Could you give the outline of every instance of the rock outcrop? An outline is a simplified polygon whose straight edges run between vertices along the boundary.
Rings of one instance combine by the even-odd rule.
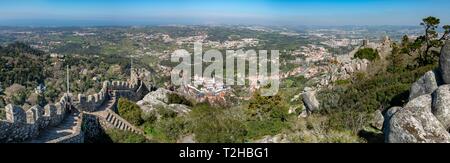
[[[443,48],[442,47],[440,58],[439,65],[443,81],[446,84],[450,84],[450,40],[448,41],[447,41]]]
[[[371,126],[379,130],[381,130],[383,128],[384,118],[382,112],[379,110],[378,110],[374,112],[373,115],[373,120],[371,124]]]
[[[389,129],[390,121],[391,117],[399,110],[404,108],[400,107],[393,107],[389,109],[388,109],[384,115],[383,129],[383,133],[385,133],[385,135],[389,133],[390,132]]]
[[[152,112],[159,108],[162,108],[169,109],[175,112],[180,115],[185,115],[191,111],[191,108],[188,106],[180,104],[169,104],[169,94],[174,94],[174,92],[168,90],[163,88],[161,88],[157,90],[149,93],[141,100],[137,102],[137,106],[138,104],[143,111],[145,113],[143,114]]]
[[[411,100],[422,95],[429,94],[433,93],[438,87],[438,82],[437,82],[435,73],[433,71],[429,71],[417,81],[411,85],[409,100]]]
[[[298,118],[305,118],[309,116],[311,114],[309,110],[308,112],[308,110],[304,104],[302,104],[302,110],[298,116]]]
[[[266,136],[265,135],[262,139],[256,140],[253,142],[255,143],[291,143],[291,141],[289,141],[286,134],[277,134],[279,135],[269,136],[270,135]]]
[[[168,105],[169,109],[170,109],[174,111],[179,114],[185,115],[189,113],[191,110],[192,109],[188,106],[180,104],[170,104]]]
[[[431,95],[424,95],[414,99],[407,104],[404,108],[396,109],[397,111],[393,113],[391,117],[388,116],[389,122],[385,129],[385,134],[386,142],[391,143],[450,143],[450,134],[446,131],[444,127],[435,116],[431,112],[432,103],[432,99]]]
[[[444,85],[439,87],[433,95],[433,107],[432,112],[436,117],[442,124],[446,129],[450,129],[450,85]]]
[[[317,83],[316,87],[319,88],[326,87],[330,86],[330,84],[337,81],[338,80],[346,80],[352,77],[352,75],[358,72],[363,72],[367,71],[370,64],[370,63],[371,62],[366,59],[350,58],[346,59],[338,59],[339,64],[328,64],[327,66],[320,68],[317,69],[317,72],[328,72],[321,75],[314,75],[316,76],[310,79],[313,80],[317,80],[318,83]]]
[[[350,77],[350,75],[358,71],[366,71],[368,66],[370,63],[371,62],[366,59],[353,59],[348,62],[344,63],[343,62],[341,69],[340,67],[340,72],[344,73],[343,76],[347,76]]]
[[[302,95],[304,104],[306,107],[307,111],[311,112],[319,110],[319,102],[316,97],[316,92],[315,90],[311,90],[307,88],[305,88],[305,92]]]
[[[448,85],[450,82],[450,41],[447,41],[441,52],[439,70],[428,72],[416,82],[412,85],[410,97],[410,101],[403,107],[394,107],[388,110],[384,115],[385,119],[384,126],[385,141],[389,143],[450,143],[450,135],[448,131],[450,127],[450,85]]]

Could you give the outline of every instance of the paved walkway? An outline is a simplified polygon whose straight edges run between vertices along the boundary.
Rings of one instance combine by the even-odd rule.
[[[77,123],[81,120],[79,116],[79,113],[71,113],[73,114],[68,114],[62,122],[57,126],[52,127],[48,127],[39,133],[38,137],[32,140],[31,143],[43,143],[62,137],[73,134],[77,125]]]
[[[111,96],[111,99],[101,105],[96,111],[91,113],[92,114],[93,114],[100,117],[101,118],[106,119],[108,114],[107,109],[111,109],[116,102],[116,98],[115,96]]]

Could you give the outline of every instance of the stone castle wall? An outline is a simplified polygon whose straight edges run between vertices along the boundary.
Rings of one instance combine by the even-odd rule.
[[[123,97],[133,101],[137,101],[143,98],[149,91],[145,84],[142,82],[140,82],[139,85],[135,84],[133,85],[129,85],[132,87],[126,88],[125,89],[122,87],[113,87],[114,92],[115,94],[118,98]]]
[[[35,106],[26,111],[21,107],[10,104],[5,107],[6,116],[6,120],[0,120],[0,143],[21,142],[29,140],[38,136],[40,131],[51,126],[58,126],[63,121],[67,114],[68,108],[73,106],[81,112],[81,121],[76,123],[75,131],[73,134],[58,138],[47,143],[80,143],[84,142],[84,132],[82,128],[82,124],[85,119],[83,115],[83,111],[90,112],[94,112],[106,102],[110,99],[109,94],[114,93],[116,98],[123,97],[136,101],[143,98],[149,91],[145,84],[141,81],[137,79],[131,80],[131,82],[117,81],[112,82],[106,81],[103,83],[102,88],[98,93],[86,96],[80,93],[74,101],[71,95],[65,94],[58,103],[46,105],[45,107]],[[85,130],[89,130],[89,128],[85,128]]]
[[[66,94],[55,104],[51,104],[47,105],[43,108],[39,106],[34,106],[26,111],[21,107],[10,104],[5,107],[6,116],[6,120],[0,120],[0,142],[22,142],[26,140],[37,136],[41,130],[49,126],[57,126],[64,119],[67,112],[68,111],[67,106],[70,106],[69,96]]]
[[[74,103],[78,109],[84,111],[91,112],[95,111],[107,101],[111,98],[108,96],[109,91],[113,91],[117,97],[123,97],[127,98],[131,100],[138,100],[144,96],[149,92],[146,86],[142,82],[136,83],[131,83],[123,81],[115,81],[111,82],[105,81],[103,84],[102,89],[98,93],[91,95],[87,96],[79,93],[78,98]]]
[[[132,90],[134,91],[138,89],[140,83],[136,82],[135,83],[131,83],[123,81],[112,81],[110,85],[110,89],[115,90]]]
[[[82,94],[78,94],[77,102],[76,100],[74,104],[75,105],[77,106],[75,107],[82,111],[86,111],[90,112],[95,111],[95,109],[101,106],[104,102],[108,100],[108,90],[109,82],[107,81],[106,80],[103,84],[102,89],[98,93],[91,95],[85,96],[87,95]]]
[[[84,122],[84,114],[82,113],[80,113],[80,117],[83,117],[80,119],[81,120],[77,122],[74,133],[63,137],[61,137],[57,139],[52,140],[45,143],[83,143],[84,141],[84,133],[82,129],[82,126]]]

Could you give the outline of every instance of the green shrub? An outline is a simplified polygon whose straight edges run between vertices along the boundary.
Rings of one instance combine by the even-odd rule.
[[[355,58],[364,59],[366,59],[370,61],[373,61],[379,58],[379,55],[377,51],[371,48],[365,48],[358,50],[355,55]]]
[[[248,132],[247,138],[251,139],[266,135],[273,135],[279,133],[283,128],[287,127],[288,109],[288,105],[281,93],[274,96],[261,96],[260,92],[255,92],[252,98],[250,99],[248,107],[246,109],[247,120],[246,125]]]
[[[152,112],[144,113],[143,112],[141,116],[143,120],[145,123],[152,123],[156,122],[158,117],[157,116],[155,112],[153,110]]]
[[[343,85],[350,84],[350,80],[337,80],[335,81],[336,85]]]
[[[300,76],[294,77],[296,76],[290,76],[290,77],[283,79],[280,86],[281,88],[285,88],[300,87],[304,85],[307,81],[307,80],[304,76]]]
[[[152,137],[155,141],[162,142],[168,142],[173,143],[177,141],[180,137],[187,133],[187,130],[189,123],[186,117],[177,117],[177,113],[174,111],[160,106],[153,112],[144,114],[144,118],[145,122],[141,126],[146,134]],[[159,114],[160,118],[157,117]]]
[[[319,92],[317,96],[320,102],[322,110],[321,114],[328,116],[329,120],[328,124],[331,129],[342,131],[349,131],[356,133],[365,127],[369,122],[371,113],[379,109],[388,109],[394,106],[402,106],[408,102],[410,88],[413,82],[414,82],[428,71],[436,67],[436,65],[428,65],[430,66],[420,67],[413,69],[401,71],[395,71],[395,73],[391,73],[384,71],[379,72],[378,75],[361,78],[356,78],[351,85],[337,86],[332,89],[325,89]]]
[[[26,101],[27,96],[27,92],[25,90],[21,90],[17,92],[14,93],[16,94],[13,94],[11,100],[12,104],[17,105],[23,105]]]
[[[400,71],[396,73],[382,72],[374,76],[357,79],[350,85],[344,86],[338,86],[332,89],[325,89],[318,93],[318,98],[321,103],[321,107],[327,110],[342,110],[346,109],[351,110],[357,110],[371,112],[381,108],[387,109],[393,106],[401,106],[407,102],[410,88],[413,82],[415,81],[428,71],[433,69],[436,65],[429,65],[431,66],[422,67],[406,71]]]
[[[357,110],[341,110],[343,111],[336,112],[332,112],[328,114],[327,113],[328,119],[328,120],[326,124],[329,129],[340,131],[350,131],[355,134],[359,131],[363,129],[363,127],[371,121],[371,114],[368,112],[361,111]]]
[[[159,140],[163,140],[165,142],[176,142],[180,137],[186,133],[188,124],[186,120],[182,117],[175,117],[177,118],[173,118],[165,119],[161,120],[156,123],[153,128],[149,128],[153,135],[159,139]]]
[[[142,112],[142,111],[139,106],[132,102],[126,99],[122,98],[120,98],[118,104],[118,114],[122,117],[128,121],[132,124],[138,126],[142,124],[144,122],[141,116]]]
[[[204,143],[240,143],[244,142],[246,133],[246,128],[244,122],[244,118],[240,116],[240,112],[236,110],[227,110],[220,108],[211,107],[206,104],[201,104],[196,106],[195,106],[189,116],[191,121],[190,129],[195,135],[196,141]]]
[[[0,119],[5,119],[6,117],[6,113],[4,109],[2,108],[0,108]]]
[[[106,133],[114,143],[146,143],[147,141],[145,137],[141,135],[130,132],[120,130],[116,129],[109,129],[105,131],[107,132]]]
[[[4,108],[6,105],[6,103],[2,97],[0,97],[0,108]]]
[[[356,143],[363,142],[356,133],[350,131],[345,129],[335,129],[335,125],[330,125],[330,115],[312,114],[314,115],[309,116],[305,118],[299,118],[293,117],[295,118],[290,119],[290,128],[284,132],[289,139],[291,141],[295,143]]]
[[[179,95],[174,93],[170,93],[172,94],[169,94],[168,99],[168,103],[171,104],[181,104],[189,106],[192,106],[192,103],[188,100],[182,96]]]
[[[160,108],[157,108],[157,111],[159,115],[160,115],[162,119],[175,118],[177,115],[178,114],[174,111],[173,110],[162,107],[158,107]]]
[[[248,139],[256,139],[266,135],[275,135],[280,133],[284,128],[288,127],[288,123],[277,120],[262,120],[260,121],[247,121],[246,124],[247,132],[248,132],[246,136],[247,136]]]
[[[278,94],[274,96],[262,96],[259,92],[255,92],[252,98],[250,99],[248,107],[246,110],[246,112],[249,118],[249,120],[259,120],[276,119],[281,121],[285,121],[288,111],[288,106],[286,102],[280,94]]]

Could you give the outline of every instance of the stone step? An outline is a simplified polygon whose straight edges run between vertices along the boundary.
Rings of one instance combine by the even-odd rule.
[[[115,118],[114,117],[115,121],[114,126],[116,126],[120,123],[119,119]]]
[[[112,115],[111,114],[107,114],[106,120],[109,122],[111,121]]]
[[[142,132],[134,129],[134,126],[131,126],[127,123],[129,122],[123,121],[124,120],[120,117],[116,117],[119,116],[115,114],[110,112],[110,111],[116,102],[116,101],[115,97],[112,97],[109,101],[104,103],[98,110],[100,110],[96,113],[103,116],[101,117],[103,118],[114,127],[121,130],[133,132],[139,134]]]
[[[117,119],[114,117],[112,117],[112,121],[111,121],[114,126],[117,122]]]
[[[119,126],[119,129],[123,130],[125,125],[122,121]]]
[[[114,117],[111,117],[111,119],[110,123],[114,125],[114,124],[116,120]]]
[[[124,130],[125,123],[124,125],[124,123],[120,123],[122,124],[119,126],[119,129]]]

